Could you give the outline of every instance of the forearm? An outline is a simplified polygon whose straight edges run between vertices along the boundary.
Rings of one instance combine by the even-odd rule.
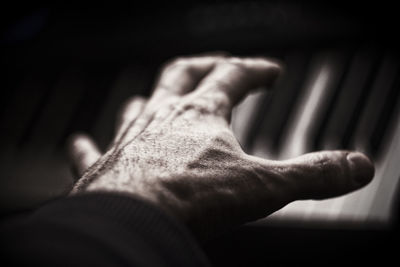
[[[197,244],[185,227],[159,209],[141,200],[117,194],[103,193],[88,193],[55,201],[46,205],[23,218],[4,221],[1,231],[4,253],[2,258],[17,264],[56,266],[62,265],[73,266],[79,265],[86,266],[91,265],[112,266],[158,266],[162,265],[179,266],[207,266],[207,261]]]

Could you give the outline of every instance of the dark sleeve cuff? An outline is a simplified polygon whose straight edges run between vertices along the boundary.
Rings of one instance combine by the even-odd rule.
[[[2,230],[7,248],[7,256],[10,260],[31,265],[40,264],[63,265],[69,265],[126,266],[209,266],[207,260],[201,249],[191,234],[182,224],[159,209],[144,201],[123,195],[107,193],[89,193],[57,200],[47,204],[24,218],[16,220],[6,226]]]

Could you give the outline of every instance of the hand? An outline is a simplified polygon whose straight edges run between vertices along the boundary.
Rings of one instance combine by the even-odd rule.
[[[70,152],[77,171],[83,175],[72,190],[72,194],[91,191],[110,191],[124,193],[133,197],[138,197],[150,202],[181,220],[200,238],[210,237],[224,229],[267,216],[292,201],[302,199],[321,199],[341,195],[360,188],[370,182],[374,174],[374,167],[367,157],[357,152],[339,151],[326,151],[307,154],[287,161],[271,161],[245,154],[230,129],[229,122],[232,108],[252,89],[271,84],[279,74],[280,68],[278,64],[263,58],[240,58],[211,55],[176,59],[163,68],[153,93],[149,100],[137,96],[127,102],[121,113],[115,137],[108,151],[102,156],[94,144],[86,135],[77,135],[72,139]]]

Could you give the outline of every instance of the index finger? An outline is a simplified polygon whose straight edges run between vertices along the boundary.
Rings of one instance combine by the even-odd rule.
[[[201,79],[221,60],[227,55],[221,52],[219,53],[210,53],[188,57],[180,57],[168,62],[163,66],[155,87],[152,98],[164,98],[168,95],[183,95],[193,90]]]
[[[196,89],[195,94],[206,97],[208,99],[212,99],[219,96],[226,97],[229,110],[243,98],[250,90],[265,86],[270,86],[276,79],[280,73],[281,69],[280,64],[275,61],[259,57],[257,58],[229,58],[217,64],[211,73],[205,77]]]

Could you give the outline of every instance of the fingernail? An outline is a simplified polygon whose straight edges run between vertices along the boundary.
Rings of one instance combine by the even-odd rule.
[[[347,156],[347,158],[353,179],[359,184],[363,185],[369,183],[372,179],[374,175],[374,171],[375,172],[373,163],[370,161],[368,157],[361,153],[357,152],[350,152]]]

